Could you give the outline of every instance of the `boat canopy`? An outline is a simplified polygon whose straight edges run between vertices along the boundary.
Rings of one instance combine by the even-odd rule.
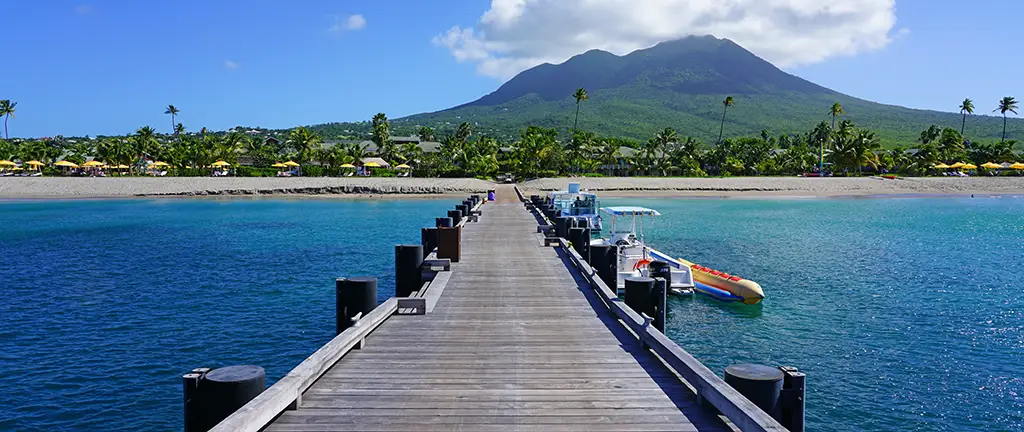
[[[606,207],[600,209],[610,215],[617,216],[660,216],[659,212],[655,210],[643,207],[627,206],[618,206],[616,207]]]

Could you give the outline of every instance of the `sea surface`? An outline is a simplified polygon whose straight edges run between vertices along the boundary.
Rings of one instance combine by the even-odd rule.
[[[143,200],[0,202],[0,368],[8,374],[0,396],[0,430],[177,430],[181,428],[181,375],[194,367],[252,363],[264,366],[272,383],[334,335],[334,278],[361,275],[379,275],[381,300],[393,295],[393,245],[419,241],[419,230],[454,204],[453,199],[419,200],[158,199]],[[1024,431],[1024,297],[1020,296],[1024,259],[1024,198],[721,199],[630,199],[606,199],[603,204],[642,205],[658,209],[664,215],[644,227],[648,242],[666,252],[761,282],[768,298],[758,306],[726,305],[700,297],[671,300],[669,335],[720,375],[726,365],[743,362],[795,366],[808,374],[808,431]]]

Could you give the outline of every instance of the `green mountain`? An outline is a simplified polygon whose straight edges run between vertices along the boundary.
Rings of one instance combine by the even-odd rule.
[[[932,125],[960,128],[962,116],[958,113],[911,109],[863,100],[826,88],[785,72],[729,40],[705,35],[666,42],[622,56],[598,50],[588,51],[557,65],[544,64],[522,72],[493,92],[475,101],[438,112],[419,114],[392,121],[397,128],[410,131],[422,124],[443,132],[464,121],[474,124],[476,132],[511,138],[528,125],[556,128],[568,135],[572,125],[576,101],[571,96],[579,86],[587,89],[590,99],[580,107],[580,129],[608,136],[645,140],[664,127],[673,127],[683,136],[690,135],[713,143],[717,138],[723,109],[722,100],[728,95],[734,96],[737,104],[729,110],[725,128],[726,137],[757,135],[765,128],[774,135],[807,132],[822,120],[830,120],[828,110],[835,101],[841,103],[847,113],[840,119],[850,119],[859,126],[875,130],[887,146],[899,144],[912,145],[922,131]],[[1002,118],[993,116],[970,116],[967,121],[966,135],[975,140],[998,140],[1002,130]],[[1024,120],[1010,119],[1007,138],[1024,139]],[[978,113],[987,113],[989,104],[976,99]],[[951,107],[956,107],[960,101],[950,101]]]

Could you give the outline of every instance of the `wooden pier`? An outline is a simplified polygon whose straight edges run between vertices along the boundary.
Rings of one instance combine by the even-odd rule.
[[[497,188],[497,201],[482,206],[483,216],[462,228],[462,259],[412,298],[388,300],[318,351],[289,374],[214,428],[220,431],[656,431],[785,430],[778,423],[739,394],[616,299],[575,252],[563,244],[546,248],[535,215],[525,209],[515,188],[506,186]]]

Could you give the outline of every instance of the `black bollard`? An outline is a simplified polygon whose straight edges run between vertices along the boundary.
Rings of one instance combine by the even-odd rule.
[[[352,318],[361,312],[364,317],[377,306],[377,277],[354,277],[352,278],[340,278],[336,280],[336,335],[353,325]]]
[[[655,280],[655,287],[652,293],[653,297],[649,299],[654,309],[654,314],[650,315],[655,319],[652,323],[656,329],[664,333],[667,319],[667,295],[669,288],[669,280],[658,276]]]
[[[422,284],[422,272],[421,268],[424,257],[424,250],[422,245],[395,245],[395,292],[397,297],[408,297],[414,292],[419,290]]]
[[[461,211],[464,217],[469,216],[469,211],[470,207],[464,204],[460,204],[455,206],[455,209]]]
[[[568,236],[568,229],[569,217],[559,216],[555,218],[556,237],[567,238]]]
[[[443,217],[441,218],[436,218],[436,227],[450,227],[454,226],[452,217]]]
[[[629,277],[625,279],[625,303],[638,314],[645,314],[651,317],[656,317],[656,312],[653,302],[655,287],[655,279],[647,277]]]
[[[805,428],[805,374],[793,367],[781,366],[779,369],[784,373],[783,387],[780,395],[779,406],[779,417],[777,418],[784,427],[791,432],[804,432]]]
[[[596,271],[600,279],[604,281],[610,288],[615,289],[612,285],[608,283],[607,277],[609,273],[609,258],[613,245],[600,244],[598,245],[591,245],[589,248],[589,252],[588,262],[592,268]]]
[[[576,226],[580,228],[589,228],[589,219],[588,219],[584,217],[578,217],[576,222]]]
[[[578,251],[584,259],[589,262],[589,258],[591,238],[591,232],[590,228],[580,228],[584,230],[583,231],[581,242]]]
[[[583,241],[583,234],[584,228],[568,228],[568,239],[571,244],[573,249],[582,256],[581,248]]]
[[[461,211],[462,210],[449,210],[447,214],[449,218],[451,218],[454,225],[453,226],[457,225],[461,222],[463,215]]]
[[[783,384],[784,374],[780,369],[767,366],[752,364],[739,364],[726,367],[724,381],[768,414],[775,416]]]
[[[184,411],[186,432],[204,432],[209,430],[260,394],[266,387],[266,374],[263,367],[251,365],[222,367],[208,372],[203,369],[198,369],[183,376],[185,391]]]
[[[421,243],[425,256],[430,254],[436,248],[437,244],[437,227],[426,227],[421,229]]]

